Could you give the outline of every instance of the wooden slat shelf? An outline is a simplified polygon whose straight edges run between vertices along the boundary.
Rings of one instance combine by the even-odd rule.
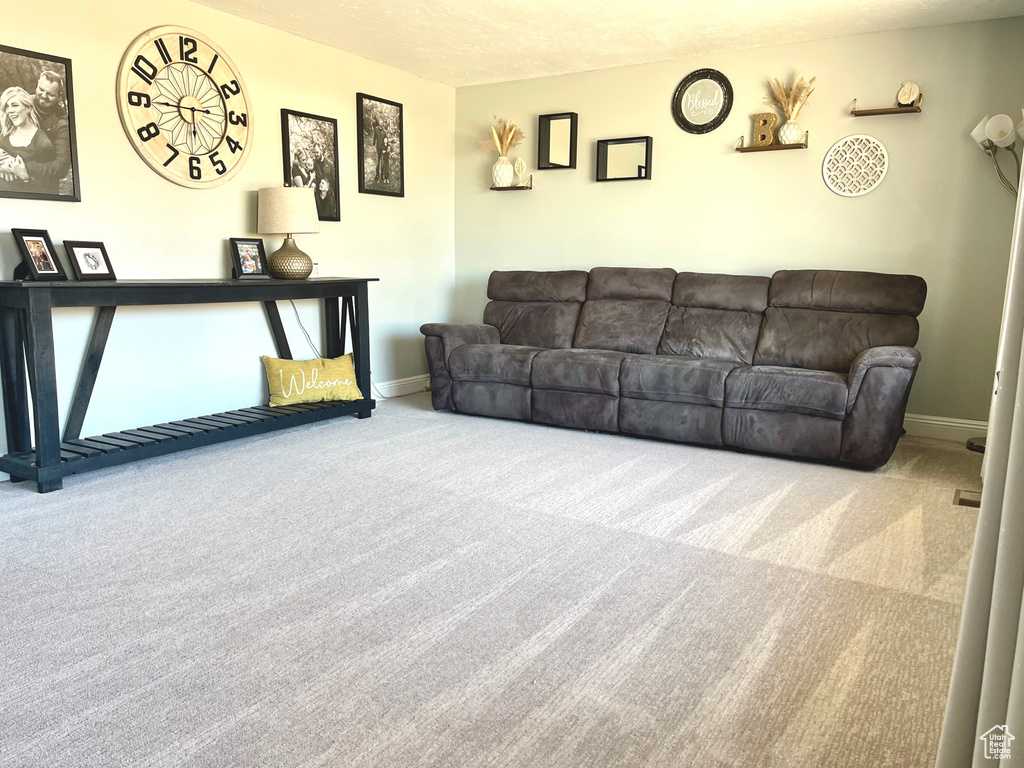
[[[371,399],[346,402],[330,402],[275,408],[264,407],[240,409],[196,418],[62,442],[60,446],[61,475],[66,476],[165,455],[194,448],[357,413],[376,404]],[[39,475],[36,453],[32,452],[0,456],[0,471],[35,481]]]

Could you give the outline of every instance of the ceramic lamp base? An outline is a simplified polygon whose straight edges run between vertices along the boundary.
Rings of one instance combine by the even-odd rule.
[[[268,271],[273,277],[281,279],[305,279],[311,274],[313,267],[312,259],[297,247],[293,238],[288,237],[279,250],[269,255],[267,262]]]

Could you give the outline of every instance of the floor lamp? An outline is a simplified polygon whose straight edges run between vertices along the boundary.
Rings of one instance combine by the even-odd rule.
[[[1024,143],[1024,119],[1017,126],[1015,131],[1012,118],[1005,114],[1001,114],[994,116],[986,115],[971,132],[971,136],[979,146],[991,159],[998,178],[1003,187],[1017,197],[1021,174],[1021,159],[1017,152],[1016,145],[1018,135]],[[980,494],[958,490],[954,500],[957,505],[976,507],[980,506]],[[999,149],[1004,150],[1014,158],[1016,173],[1012,180],[1006,176],[999,162]],[[986,446],[986,437],[969,438],[966,446],[969,450],[984,454]],[[1024,108],[1021,109],[1023,119]]]

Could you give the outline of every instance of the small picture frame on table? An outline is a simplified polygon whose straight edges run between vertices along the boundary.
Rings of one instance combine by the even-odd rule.
[[[14,274],[14,279],[24,279],[40,281],[53,280],[68,280],[67,275],[56,253],[48,232],[44,230],[15,229],[11,230],[23,258],[22,264],[17,267]]]
[[[231,247],[232,273],[233,279],[271,279],[266,270],[266,255],[262,239],[230,238]]]
[[[65,240],[63,243],[76,280],[82,281],[91,280],[117,280],[103,243],[99,242]]]

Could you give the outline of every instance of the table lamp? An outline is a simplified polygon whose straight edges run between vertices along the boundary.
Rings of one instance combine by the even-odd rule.
[[[313,189],[298,187],[259,188],[258,195],[258,220],[257,229],[260,234],[285,234],[286,238],[281,248],[267,258],[267,269],[273,277],[284,279],[305,279],[312,273],[313,260],[296,246],[293,235],[297,233],[316,233],[320,231],[319,221]]]

